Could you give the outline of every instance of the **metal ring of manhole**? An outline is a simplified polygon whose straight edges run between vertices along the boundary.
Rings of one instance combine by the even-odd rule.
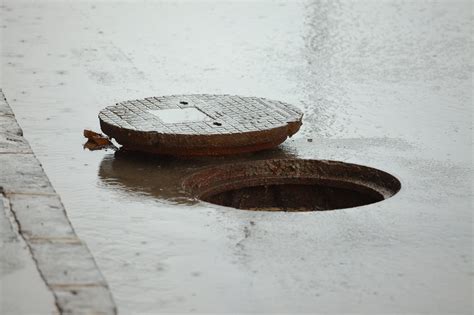
[[[102,131],[122,145],[125,149],[167,155],[191,156],[224,155],[257,151],[271,148],[279,145],[298,131],[302,123],[302,112],[292,105],[277,101],[268,100],[263,98],[226,95],[177,95],[173,96],[153,97],[140,100],[125,101],[105,108],[98,114]]]
[[[183,180],[182,185],[184,190],[190,197],[222,206],[248,210],[275,211],[307,211],[330,210],[357,207],[375,203],[389,198],[396,194],[401,188],[401,183],[397,178],[383,171],[365,166],[335,161],[288,159],[279,160],[262,160],[231,164],[225,164],[204,169],[196,172]]]

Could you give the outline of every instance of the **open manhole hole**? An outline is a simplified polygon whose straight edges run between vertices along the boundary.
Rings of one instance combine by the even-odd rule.
[[[395,195],[401,188],[400,182],[393,176],[383,171],[364,166],[334,161],[314,160],[288,160],[264,160],[216,166],[199,171],[186,178],[183,182],[184,189],[191,196],[210,203],[239,209],[269,211],[307,211],[330,210],[356,207],[376,203]]]

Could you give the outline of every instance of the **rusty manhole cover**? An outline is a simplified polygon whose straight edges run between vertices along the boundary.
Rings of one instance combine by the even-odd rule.
[[[393,176],[383,171],[365,166],[335,161],[288,159],[280,160],[264,160],[222,165],[207,168],[197,172],[183,180],[183,188],[190,196],[213,204],[240,209],[268,211],[306,211],[329,210],[357,207],[379,202],[395,195],[401,188],[400,182]]]
[[[174,96],[153,97],[140,100],[125,101],[106,108],[99,113],[99,117],[102,131],[122,145],[127,150],[148,152],[157,154],[190,156],[221,155],[250,152],[272,148],[280,144],[299,130],[303,114],[294,106],[282,102],[269,100],[262,98],[225,95],[178,95]]]

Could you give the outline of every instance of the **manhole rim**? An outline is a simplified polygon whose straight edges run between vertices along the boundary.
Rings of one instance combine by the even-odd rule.
[[[392,174],[384,170],[369,166],[335,160],[315,159],[284,158],[282,159],[266,159],[262,160],[224,163],[224,164],[203,167],[186,176],[181,182],[181,188],[188,197],[210,205],[242,211],[256,211],[248,209],[241,209],[217,204],[201,199],[206,197],[230,190],[260,186],[265,186],[265,184],[259,184],[260,179],[264,181],[268,181],[266,185],[274,185],[287,179],[294,180],[296,185],[302,179],[319,183],[326,181],[345,184],[350,188],[360,188],[380,195],[383,199],[376,202],[351,207],[322,210],[319,211],[326,211],[350,209],[369,206],[392,198],[402,191],[402,181]],[[382,176],[390,181],[391,187],[385,187],[379,184],[366,185],[371,182],[369,179],[361,180],[357,177],[353,177],[360,180],[352,181],[347,181],[337,177],[318,177],[316,173],[311,176],[300,177],[294,176],[286,176],[262,177],[253,181],[247,177],[234,178],[230,184],[220,183],[226,181],[225,179],[210,187],[204,189],[200,186],[196,187],[192,184],[197,182],[195,179],[207,172],[214,172],[223,168],[233,166],[243,166],[251,164],[267,163],[272,162],[312,163],[343,166],[371,172],[375,175]],[[240,183],[256,183],[256,185],[247,185],[236,187],[232,184],[238,185]],[[265,212],[294,212],[285,210],[276,211],[258,210]],[[305,210],[297,212],[320,212],[317,210]],[[333,187],[343,188],[342,185]]]

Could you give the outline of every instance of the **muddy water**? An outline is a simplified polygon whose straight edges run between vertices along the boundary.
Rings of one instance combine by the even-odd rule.
[[[472,215],[469,210],[472,118],[471,107],[470,2],[321,2],[317,1],[191,2],[36,2],[7,0],[1,5],[2,57],[1,84],[27,137],[64,202],[76,231],[87,243],[109,283],[121,313],[192,312],[315,312],[467,312],[471,309]],[[399,176],[406,190],[386,202],[352,211],[296,214],[237,211],[182,198],[178,182],[187,173],[207,162],[146,159],[138,157],[116,158],[111,151],[88,152],[81,149],[83,128],[98,129],[97,113],[104,107],[122,100],[182,93],[224,93],[265,97],[292,103],[305,112],[305,122],[295,141],[285,148],[251,158],[297,155],[345,160],[377,167]]]

